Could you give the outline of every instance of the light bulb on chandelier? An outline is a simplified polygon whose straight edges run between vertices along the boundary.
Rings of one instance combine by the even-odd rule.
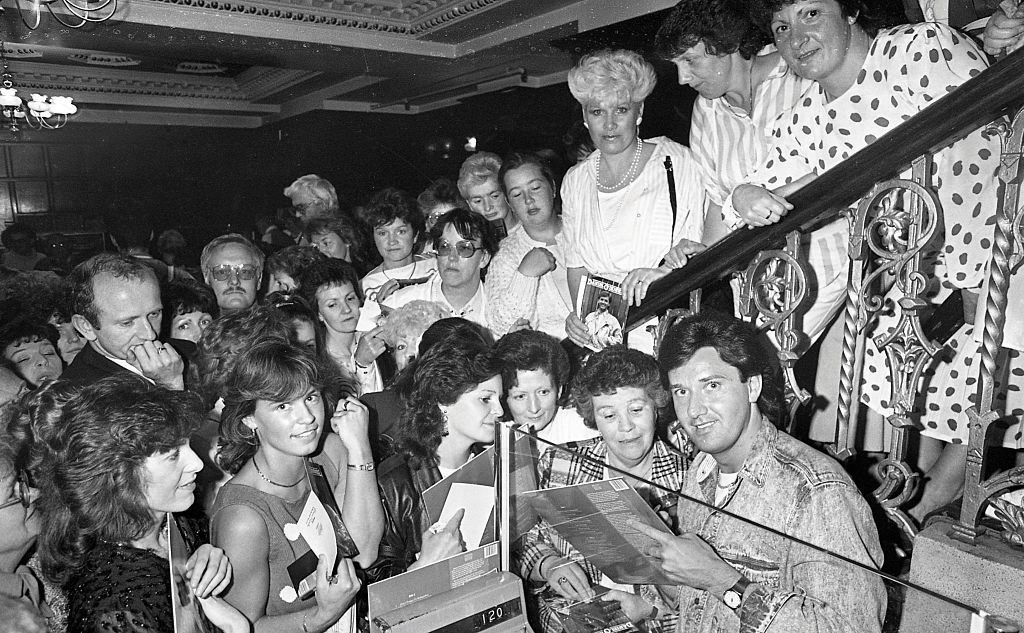
[[[3,124],[13,133],[19,132],[19,123],[24,122],[31,128],[40,129],[57,129],[67,124],[69,117],[77,113],[78,109],[71,97],[31,94],[31,101],[25,102],[18,96],[7,61],[5,45],[0,41],[0,58],[2,58],[2,74],[0,74],[0,111],[3,117]]]
[[[117,9],[117,0],[57,0],[28,0],[29,10],[22,10],[21,0],[13,0],[17,5],[18,12],[27,28],[33,30],[39,27],[41,20],[41,11],[44,6],[49,14],[62,25],[69,28],[80,28],[89,23],[106,21],[112,17]],[[66,21],[61,17],[61,13],[73,16],[76,20]],[[64,8],[55,12],[54,5]],[[31,21],[25,17],[26,12],[32,17]]]

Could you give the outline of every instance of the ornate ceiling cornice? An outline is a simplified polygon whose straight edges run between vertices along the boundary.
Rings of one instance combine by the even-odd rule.
[[[220,12],[240,16],[284,20],[308,25],[335,26],[364,32],[417,37],[509,0],[419,0],[398,6],[386,2],[325,1],[312,8],[305,0],[283,0],[279,2],[261,2],[250,0],[148,0],[154,3]]]
[[[131,72],[102,69],[79,69],[74,67],[27,63],[11,64],[16,89],[23,91],[36,90],[69,94],[81,100],[86,94],[125,95],[175,97],[184,99],[227,100],[236,101],[247,100],[247,96],[240,91],[233,80],[219,77],[195,76]]]

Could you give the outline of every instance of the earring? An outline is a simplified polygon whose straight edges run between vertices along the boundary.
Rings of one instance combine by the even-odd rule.
[[[258,435],[257,434],[257,429],[253,428],[245,427],[249,429],[249,433],[243,436],[246,443],[250,445],[257,446],[260,444]]]
[[[445,437],[449,435],[448,426],[448,420],[447,411],[443,410],[442,409],[443,427],[442,437]]]
[[[586,129],[589,129],[589,123],[585,121],[584,120],[583,124]]]

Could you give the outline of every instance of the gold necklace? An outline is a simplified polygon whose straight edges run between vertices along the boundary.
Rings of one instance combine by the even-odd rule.
[[[305,480],[305,474],[293,484],[282,484],[275,482],[266,476],[261,470],[255,460],[255,455],[253,455],[252,462],[259,476],[266,482],[278,487],[287,488],[293,488]]]

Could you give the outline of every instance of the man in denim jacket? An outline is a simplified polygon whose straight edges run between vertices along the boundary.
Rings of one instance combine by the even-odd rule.
[[[739,632],[744,633],[867,633],[881,630],[887,597],[881,579],[869,571],[759,527],[764,526],[877,569],[883,558],[869,506],[838,463],[777,429],[774,423],[782,418],[781,390],[754,327],[732,318],[699,315],[684,320],[669,330],[658,356],[666,375],[678,420],[699,453],[685,474],[679,510],[679,536],[669,536],[641,525],[637,527],[658,541],[651,555],[659,560],[665,572],[680,586],[662,588],[665,597],[679,609],[679,631],[689,633]],[[745,522],[718,512],[719,508],[749,520]],[[689,501],[685,497],[703,500],[708,506]],[[630,613],[636,620],[649,614]]]

